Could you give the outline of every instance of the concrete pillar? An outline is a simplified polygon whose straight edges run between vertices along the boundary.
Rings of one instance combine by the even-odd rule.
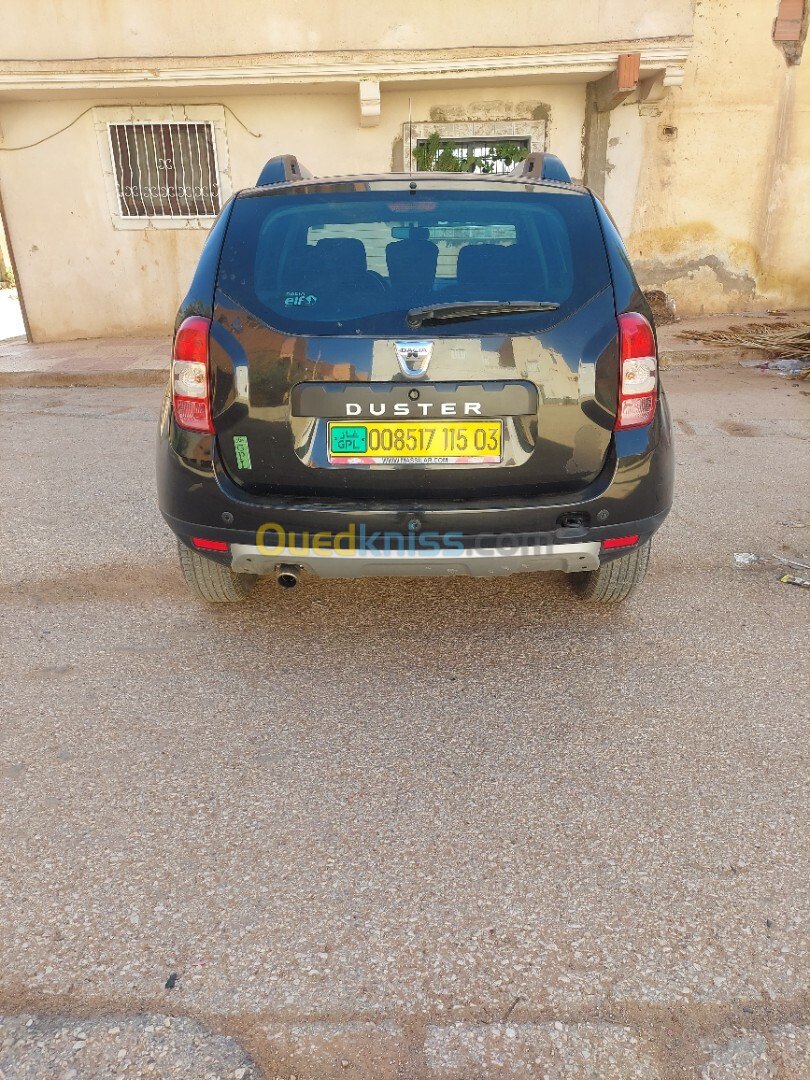
[[[607,162],[607,152],[610,121],[610,111],[602,112],[596,107],[597,83],[589,83],[586,88],[585,126],[584,133],[583,168],[584,183],[600,197],[604,199]]]
[[[586,90],[585,130],[584,135],[583,167],[585,184],[602,198],[604,197],[607,162],[608,137],[610,125],[610,114],[613,109],[637,90],[639,85],[640,53],[626,53],[619,56],[616,69],[599,80],[588,84]]]

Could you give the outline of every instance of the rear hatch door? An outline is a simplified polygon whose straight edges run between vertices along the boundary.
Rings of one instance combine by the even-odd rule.
[[[429,177],[412,190],[410,178],[286,186],[243,194],[235,202],[221,256],[211,339],[214,419],[220,458],[234,481],[250,492],[350,498],[469,498],[577,490],[600,473],[610,448],[616,406],[617,330],[612,288],[601,233],[591,195],[576,187]],[[545,310],[492,310],[507,301]]]

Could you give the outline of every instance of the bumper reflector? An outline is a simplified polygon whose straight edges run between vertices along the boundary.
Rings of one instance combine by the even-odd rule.
[[[228,543],[224,541],[209,540],[205,538],[193,537],[191,542],[196,549],[223,552],[227,552],[229,547]]]
[[[602,541],[601,545],[603,549],[612,549],[628,547],[635,545],[639,539],[639,535],[636,534],[623,537],[610,538]]]

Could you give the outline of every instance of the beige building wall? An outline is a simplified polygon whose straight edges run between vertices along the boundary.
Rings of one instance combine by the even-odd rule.
[[[298,54],[339,50],[403,51],[407,50],[524,47],[547,43],[561,46],[659,36],[690,34],[693,0],[498,0],[373,0],[364,3],[357,0],[228,0],[138,0],[82,0],[80,12],[74,0],[27,0],[3,7],[3,55],[24,60],[44,60],[68,57],[199,57],[282,52]]]
[[[683,74],[662,59],[670,84],[659,95],[631,95],[610,112],[603,189],[645,287],[662,287],[676,296],[680,313],[810,305],[810,70],[788,65],[771,38],[777,0],[670,0],[654,5],[638,0],[502,0],[412,0],[404,17],[401,2],[323,4],[322,0],[278,0],[271,6],[233,0],[224,20],[220,4],[187,2],[88,0],[79,19],[65,0],[29,0],[4,12],[4,54],[15,59],[0,62],[0,189],[34,340],[167,331],[189,280],[206,231],[192,227],[124,229],[114,227],[97,136],[98,108],[139,106],[146,110],[217,102],[227,146],[227,184],[234,189],[253,184],[267,157],[293,152],[317,175],[403,168],[403,126],[410,115],[415,123],[546,119],[546,147],[561,156],[574,176],[582,176],[587,84],[605,76],[605,58],[638,49],[648,71],[658,55],[682,55]],[[379,121],[361,127],[357,81],[375,74],[381,79]],[[76,120],[66,131],[26,151],[2,152],[50,134]],[[523,63],[538,58],[529,75]]]
[[[96,139],[93,112],[88,113],[65,133],[41,145],[0,160],[0,179],[34,340],[168,331],[187,287],[206,234],[197,228],[114,229]],[[442,116],[527,117],[539,110],[548,117],[549,146],[580,170],[585,86],[573,83],[558,86],[514,85],[484,92],[458,88],[387,92],[383,99],[381,124],[366,128],[359,127],[356,88],[330,93],[285,93],[221,96],[224,112],[233,190],[254,185],[263,165],[273,154],[294,153],[317,176],[403,168],[402,130],[410,109],[414,121],[427,120],[439,110]],[[29,101],[0,105],[0,125],[10,146],[20,144],[62,127],[88,107],[110,105],[102,99],[73,99],[58,103]],[[260,138],[250,135],[236,117]]]
[[[606,200],[621,226],[631,258],[644,287],[660,287],[673,295],[682,314],[810,306],[810,78],[810,65],[789,66],[771,39],[777,4],[765,0],[713,0],[696,6],[693,44],[683,86],[657,106],[640,107],[635,103],[624,103],[611,114]]]
[[[88,113],[66,132],[41,145],[0,160],[0,174],[6,219],[33,341],[43,341],[123,334],[168,332],[207,233],[189,228],[122,230],[113,229],[92,114]],[[92,103],[80,99],[55,103],[22,102],[12,106],[0,105],[0,123],[9,145],[16,145],[67,124]]]

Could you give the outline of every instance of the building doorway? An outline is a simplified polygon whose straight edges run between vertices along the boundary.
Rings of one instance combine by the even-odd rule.
[[[27,342],[30,338],[19,289],[19,282],[16,277],[10,244],[3,214],[2,198],[0,196],[0,344],[15,344]]]

